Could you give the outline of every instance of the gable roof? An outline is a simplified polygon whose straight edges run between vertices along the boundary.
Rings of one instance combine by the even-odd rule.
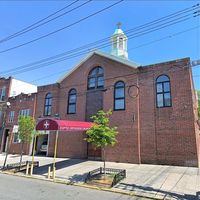
[[[115,56],[104,52],[98,51],[94,51],[89,54],[83,59],[69,72],[63,75],[57,82],[58,83],[60,83],[71,74],[77,69],[85,62],[89,59],[94,55],[97,55],[107,58],[116,62],[122,63],[122,64],[132,68],[136,69],[139,65],[131,61],[118,57]]]

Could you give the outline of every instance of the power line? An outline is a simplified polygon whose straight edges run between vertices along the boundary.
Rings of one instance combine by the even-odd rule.
[[[31,64],[28,68],[27,66],[24,70],[23,68],[18,70],[13,74],[17,74],[22,73],[29,71],[41,68],[46,66],[49,65],[64,61],[65,60],[77,57],[78,56],[84,55],[88,53],[88,50],[84,50],[81,52],[75,53],[71,55],[60,58],[59,58],[56,60],[51,61],[47,61],[46,63],[39,64],[35,66],[31,66]],[[170,25],[173,25],[177,23],[182,22],[189,19],[190,18],[186,18],[186,19],[179,20],[178,22],[174,22],[168,25],[162,26],[158,28],[142,33],[139,33],[141,34],[134,36],[136,35],[132,35],[129,39],[129,40],[135,38],[152,32],[155,31],[159,30],[166,27]],[[110,44],[102,45],[97,46],[97,48],[104,48],[108,46],[110,46]],[[8,74],[10,73],[5,73]]]
[[[162,38],[151,41],[147,43],[142,44],[132,48],[129,48],[128,52],[129,51],[133,51],[131,50],[135,49],[145,46],[158,42],[162,41],[163,40],[167,40],[165,39],[171,38],[178,35],[191,31],[199,28],[200,26],[200,25],[198,26],[196,26],[182,31],[174,33],[175,34],[171,34]]]
[[[138,75],[146,73],[146,71],[135,71],[137,72],[130,73],[123,75],[116,76],[104,79],[104,81],[108,81],[109,80],[121,78],[123,77],[123,78],[131,76],[138,74]],[[174,66],[170,66],[169,69],[166,69],[165,72],[173,71],[174,69],[178,68],[181,69],[177,71],[181,71],[185,69],[186,68],[194,68],[191,66],[180,66],[172,65]],[[79,84],[68,86],[60,87],[60,89],[68,88],[72,88],[85,85],[86,88],[87,84],[88,83],[84,84],[86,83],[79,83]],[[148,74],[149,77],[153,75],[154,77],[155,72],[153,71],[149,73]],[[141,82],[140,84],[142,85]],[[148,86],[147,84],[146,86]]]
[[[117,1],[117,2],[110,5],[98,11],[91,14],[76,21],[66,26],[56,30],[44,35],[32,40],[21,44],[4,50],[0,51],[0,53],[4,53],[21,47],[32,43],[47,37],[49,37],[49,36],[64,30],[73,26],[80,23],[81,22],[86,20],[98,14],[103,12],[124,1],[125,0],[121,0]]]
[[[56,60],[45,62],[47,63],[40,64],[36,66],[32,66],[27,69],[28,68],[20,70],[19,70],[13,74],[25,73],[23,72],[25,72],[37,69],[50,65],[60,62],[70,59],[74,58],[78,56],[84,55],[88,53],[88,50],[84,51],[86,50],[83,51],[78,53],[76,53],[72,55],[66,56],[67,57],[60,58]],[[110,45],[100,45],[102,46],[98,46],[98,48],[104,48]],[[130,39],[132,39],[136,37],[137,36],[129,38]],[[141,36],[145,34],[143,34],[138,35]],[[157,28],[156,30],[158,30]],[[150,32],[152,32],[151,30]]]
[[[154,21],[155,23],[158,22],[164,18],[178,15],[184,12],[184,13],[190,11],[194,10],[196,6],[197,8],[198,4],[197,4],[193,6],[179,11],[169,15],[161,18],[157,20]],[[22,30],[22,31],[25,30],[32,27],[32,26],[37,24],[38,22],[37,22],[32,25]],[[140,27],[144,26],[147,26],[149,23],[147,23],[143,25]],[[65,6],[64,8],[56,12],[55,14],[58,12],[66,8]],[[64,13],[55,18],[58,18],[60,16],[64,16],[62,15],[66,13]],[[130,31],[134,30],[133,29],[129,29],[131,30],[127,31],[127,33]],[[14,34],[12,35],[7,37],[8,38],[12,37]],[[3,39],[1,40],[0,39],[0,44],[1,42],[2,41],[5,40]],[[104,39],[106,39],[106,40],[110,38],[108,37]],[[78,1],[80,0],[78,0],[73,3],[76,3]],[[16,34],[22,32],[20,31],[21,32],[17,32]],[[49,17],[44,18],[45,21],[46,18],[50,17],[48,16]],[[38,21],[40,22],[43,21],[43,20]],[[53,14],[51,15],[50,16],[55,15]],[[69,7],[71,5],[70,3]],[[68,10],[67,13],[69,12]],[[43,22],[46,23],[48,22]],[[55,19],[54,17],[53,19]],[[149,22],[151,23],[153,22]],[[138,26],[137,28],[139,28]],[[6,38],[5,39],[6,40]]]
[[[164,20],[168,19],[184,14],[189,12],[194,11],[193,14],[196,14],[196,10],[198,9],[200,4],[195,4],[197,5],[194,5],[190,7],[180,10],[168,15],[152,21],[152,22],[145,23],[144,25],[141,25],[135,28],[131,29],[125,32],[128,33],[130,32],[128,31],[132,31],[136,29],[137,28],[143,28],[144,26],[148,26],[150,25],[159,23],[160,21],[162,22]]]
[[[80,5],[79,5],[74,8],[72,8],[72,9],[65,12],[51,19],[49,19],[49,20],[42,23],[39,22],[41,22],[48,18],[65,9],[79,1],[81,0],[77,0],[73,2],[67,6],[66,6],[58,11],[35,23],[25,28],[20,31],[13,34],[7,37],[0,40],[0,43],[6,42],[7,41],[24,34],[38,28],[39,27],[40,27],[50,22],[55,20],[56,19],[61,17],[81,7],[91,2],[93,0],[89,0],[85,2]],[[37,26],[34,26],[35,25]]]
[[[147,72],[143,71],[135,71],[137,72],[130,73],[123,75],[122,75],[111,77],[104,79],[104,81],[115,79],[123,77],[123,78],[135,75],[136,74],[142,74]],[[197,66],[180,66],[172,65],[174,66],[169,66],[169,69],[167,69],[166,68],[165,73],[169,71],[173,71],[175,69],[177,73],[176,67],[177,68],[181,69],[177,71],[181,71],[185,69],[186,68],[190,68],[199,67]],[[75,87],[82,86],[84,85],[86,88],[87,84],[87,82],[85,85],[85,81],[84,83],[81,83],[67,86],[61,87],[59,88],[62,89],[70,88],[70,89]],[[153,77],[155,73],[153,70],[152,72],[147,74],[150,76],[153,75]],[[145,86],[145,84],[141,84],[141,81],[140,84],[141,85]],[[56,90],[58,89],[53,89],[50,91]],[[73,69],[72,67],[70,70],[67,71],[69,71]],[[55,84],[57,83],[52,83]],[[148,86],[147,84],[146,86]]]
[[[133,72],[135,73],[131,73],[124,75],[117,76],[109,78],[104,79],[104,81],[109,80],[116,79],[123,77],[134,76],[132,75],[136,74],[140,75],[138,74],[147,73],[145,72]],[[67,93],[61,93],[65,95],[59,96],[53,95],[52,99],[56,99],[57,102],[66,102],[67,100],[67,96],[65,96],[69,93],[65,92]],[[94,93],[98,90],[86,90],[84,91],[75,93],[77,94],[77,97],[84,96],[90,93]],[[136,84],[137,80],[137,78],[136,78],[125,82],[125,88],[129,88],[134,84]],[[65,89],[69,88],[69,90],[73,88],[75,88],[79,86],[87,86],[87,83],[81,83],[83,84],[79,84],[68,86],[60,87],[59,89]],[[189,66],[180,67],[178,66],[173,66],[173,68],[172,67],[167,70],[165,70],[165,72],[169,71],[174,70],[174,68],[179,68],[178,72],[184,70],[184,67],[189,67]],[[109,84],[111,85],[108,85],[102,89],[105,92],[110,91],[108,90],[114,89],[114,84]],[[144,84],[146,83],[144,79],[143,83],[140,79],[139,86],[140,87],[142,86],[152,88],[152,86],[148,84]],[[150,76],[155,76],[155,72],[154,71],[150,73],[147,74]],[[58,89],[52,89],[46,92],[51,92]],[[151,84],[155,84],[154,79],[151,82]],[[41,97],[37,99],[45,99]],[[192,67],[192,66],[190,67],[191,69]],[[117,81],[119,80],[115,80]],[[177,73],[177,70],[176,71]]]
[[[105,45],[99,44],[107,40],[108,39],[110,39],[110,37],[105,38],[107,39],[102,39],[92,43],[90,43],[86,45],[76,48],[60,54],[43,59],[40,60],[32,63],[28,64],[15,68],[10,69],[10,70],[3,71],[0,73],[6,73],[15,71],[19,69],[21,70],[30,66],[39,64],[43,62],[46,62],[53,59],[61,57],[65,55],[73,53],[73,54],[77,52],[75,51],[81,51],[79,50],[86,49],[87,47],[86,53],[88,53],[88,48],[104,48]],[[151,24],[155,24],[161,21],[166,21],[164,20],[169,19],[169,17],[176,16],[183,14],[184,14],[189,11],[191,11],[191,7],[194,12],[194,8],[196,8],[200,5],[198,4],[193,6],[176,12],[172,14],[160,18],[151,22],[147,23],[143,25],[138,26],[132,29],[130,29],[124,32],[129,33],[130,31],[134,31],[139,30],[145,28],[145,25],[150,26]],[[98,46],[93,46],[93,45],[98,44]],[[168,22],[167,22],[163,24],[170,23]],[[176,20],[173,20],[170,22],[174,21]],[[104,43],[107,44],[108,42]],[[132,35],[133,34],[129,35],[132,36]],[[183,17],[182,15],[181,18]],[[166,17],[166,19],[164,18]],[[108,44],[107,46],[109,46]],[[92,45],[93,47],[91,47]],[[109,43],[110,45],[110,42]]]
[[[78,21],[67,26],[52,32],[48,34],[42,36],[33,40],[27,42],[16,46],[14,47],[12,47],[2,51],[0,51],[0,53],[2,53],[18,48],[34,42],[49,36],[65,29],[80,22],[81,21],[82,21],[90,17],[99,13],[99,10],[98,12],[88,16]],[[191,9],[191,8],[188,8],[186,9],[184,9],[181,11],[176,12],[177,14],[182,12],[188,10],[188,11],[191,11]],[[194,8],[199,6],[199,4],[192,6],[192,9],[192,10],[197,9],[196,8]],[[120,0],[122,1],[115,3],[117,4],[125,0]],[[108,9],[109,8],[106,8],[102,10]],[[169,14],[168,18],[170,16]],[[111,7],[113,6],[112,4]],[[190,9],[190,10],[189,10],[188,9]]]
[[[129,51],[139,48],[150,45],[154,43],[160,42],[160,41],[171,38],[184,33],[190,31],[194,30],[200,27],[200,26],[196,26],[198,27],[192,27],[194,28],[187,29],[183,31],[178,32],[164,37],[159,39],[154,40],[147,43],[145,43],[135,47],[129,48]],[[58,74],[69,72],[74,68],[71,68],[67,70],[58,71],[60,72],[55,73],[45,76],[41,77],[37,79],[33,80],[30,82],[28,83],[33,83],[39,81],[39,80],[43,80],[50,77],[54,76]],[[16,87],[13,88],[17,88],[24,85],[23,83],[22,85],[20,85]],[[199,77],[200,75],[196,76],[198,75],[193,75],[193,77]]]
[[[22,29],[21,30],[14,33],[13,34],[6,37],[0,40],[0,43],[2,43],[16,37],[25,33],[29,31],[31,29],[29,28],[35,29],[34,26],[36,25],[41,26],[37,24],[39,24],[49,18],[64,10],[74,4],[78,2],[80,0],[75,0],[77,1],[74,1],[66,6],[60,9],[44,18],[43,18],[28,26]]]

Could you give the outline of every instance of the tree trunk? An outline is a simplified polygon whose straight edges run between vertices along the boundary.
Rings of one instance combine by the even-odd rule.
[[[3,170],[5,168],[8,156],[9,152],[12,139],[12,135],[10,132],[8,138],[8,143],[6,151],[5,160],[4,159]]]
[[[103,148],[103,156],[104,168],[104,179],[106,177],[106,173],[105,168],[106,168],[105,157],[105,148]]]
[[[20,162],[20,168],[21,170],[22,159],[23,153],[23,149],[24,143],[22,141],[21,149]]]

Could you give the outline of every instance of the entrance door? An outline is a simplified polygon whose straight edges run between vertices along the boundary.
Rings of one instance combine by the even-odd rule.
[[[86,94],[86,121],[91,121],[91,116],[95,114],[100,110],[102,110],[103,106],[103,91],[99,90],[95,91],[89,92]],[[90,144],[88,144],[88,148],[87,154],[89,159],[101,160],[101,150],[100,148],[96,149]]]
[[[91,144],[89,142],[88,147],[88,159],[97,160],[101,160],[101,148],[96,148]]]
[[[44,155],[46,156],[48,152],[48,134],[42,134],[38,136],[37,135],[36,144],[36,154],[39,155]]]
[[[8,145],[9,133],[9,129],[6,129],[5,131],[5,135],[3,141],[3,147],[2,152],[6,152],[7,147]]]

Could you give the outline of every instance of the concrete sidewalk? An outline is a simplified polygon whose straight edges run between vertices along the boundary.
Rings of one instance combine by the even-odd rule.
[[[121,169],[127,169],[127,178],[123,180],[113,188],[112,187],[112,191],[129,193],[134,194],[151,197],[165,198],[170,199],[181,199],[185,200],[200,199],[200,168],[186,167],[165,166],[157,165],[148,165],[140,164],[142,165],[121,163],[107,162],[106,167],[116,168]],[[83,183],[88,172],[97,168],[103,165],[103,163],[98,161],[91,161],[78,159],[56,158],[56,178],[63,181],[73,183],[79,184]],[[40,161],[40,167],[34,170],[34,177],[43,178],[47,177],[48,166],[52,166],[53,158],[47,157],[40,157],[36,156],[35,161]],[[7,163],[19,162],[19,155],[9,155]],[[2,166],[4,161],[5,155],[0,154],[0,166]],[[31,156],[23,156],[23,161],[31,160]]]

